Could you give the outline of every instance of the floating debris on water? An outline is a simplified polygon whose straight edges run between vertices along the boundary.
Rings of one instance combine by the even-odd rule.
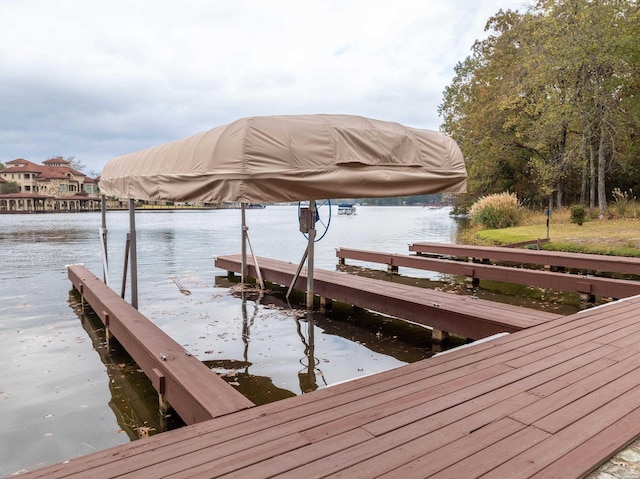
[[[190,295],[192,294],[191,291],[183,287],[178,280],[174,277],[170,277],[171,280],[175,283],[179,290],[179,291],[185,295]]]

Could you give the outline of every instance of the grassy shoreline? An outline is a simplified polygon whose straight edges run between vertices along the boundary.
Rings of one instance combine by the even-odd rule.
[[[624,218],[618,219],[591,219],[580,226],[570,222],[570,215],[568,211],[561,211],[552,213],[549,226],[549,235],[550,241],[542,244],[541,248],[545,250],[640,257],[640,220]],[[547,238],[546,215],[538,213],[529,213],[522,226],[499,229],[487,230],[472,228],[464,235],[464,242],[487,245],[502,245],[545,238]]]

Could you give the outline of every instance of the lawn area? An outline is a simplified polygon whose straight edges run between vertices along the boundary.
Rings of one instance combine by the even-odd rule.
[[[549,234],[550,241],[542,244],[542,249],[549,250],[640,257],[640,219],[592,219],[586,222],[581,226],[571,223],[568,212],[554,213],[550,221]],[[476,230],[473,234],[473,243],[500,245],[547,238],[546,216],[538,214],[528,217],[525,225],[510,228],[487,230]]]

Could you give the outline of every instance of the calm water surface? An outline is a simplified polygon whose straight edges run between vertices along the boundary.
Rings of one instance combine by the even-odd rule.
[[[99,213],[43,215],[0,215],[0,417],[0,477],[69,459],[179,425],[179,419],[158,417],[157,398],[144,376],[117,346],[106,344],[100,322],[81,310],[68,282],[65,265],[81,263],[100,277]],[[334,318],[316,315],[308,321],[301,312],[280,309],[278,296],[248,297],[244,302],[230,290],[223,271],[213,268],[214,256],[240,252],[240,212],[236,210],[191,211],[143,212],[137,214],[139,277],[139,309],[188,350],[257,402],[266,402],[390,368],[429,356],[429,346],[418,330],[390,328],[387,320],[357,316],[353,311],[336,311]],[[316,267],[336,269],[335,248],[342,246],[407,254],[407,245],[416,241],[455,242],[457,227],[445,208],[398,207],[360,207],[356,216],[338,216],[335,205],[328,234],[316,246]],[[269,206],[263,210],[247,210],[250,238],[257,255],[299,263],[307,242],[298,230],[296,206]],[[128,217],[126,212],[108,213],[111,286],[120,292]],[[432,273],[411,271],[412,275],[427,277]]]

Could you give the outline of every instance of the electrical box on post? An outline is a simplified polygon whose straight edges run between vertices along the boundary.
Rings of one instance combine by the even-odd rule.
[[[302,207],[299,209],[300,213],[299,219],[300,231],[303,233],[308,233],[311,227],[312,221],[311,216],[311,212],[310,208],[306,207]]]

